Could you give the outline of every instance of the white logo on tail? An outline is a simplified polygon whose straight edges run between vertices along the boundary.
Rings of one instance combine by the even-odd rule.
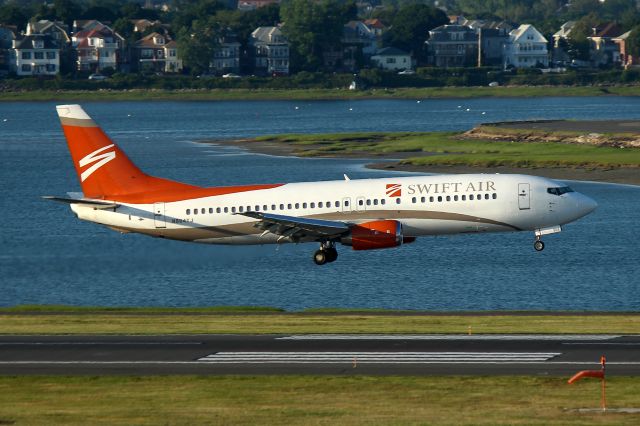
[[[79,166],[83,167],[89,164],[96,163],[83,172],[81,174],[81,182],[83,182],[92,174],[101,167],[110,161],[116,158],[116,151],[107,152],[99,155],[98,154],[114,146],[114,143],[94,151],[83,158],[79,162]]]

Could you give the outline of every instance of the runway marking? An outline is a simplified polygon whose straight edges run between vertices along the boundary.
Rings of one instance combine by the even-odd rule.
[[[171,346],[194,345],[202,345],[204,342],[125,342],[111,342],[102,341],[98,342],[0,342],[0,346],[77,346],[95,345],[112,346],[110,345],[119,346]]]
[[[249,363],[253,364],[274,363],[340,363],[351,362],[355,359],[359,363],[383,363],[387,364],[414,363],[433,363],[437,362],[444,363],[454,362],[458,363],[469,362],[475,363],[486,362],[538,362],[545,361],[562,354],[546,352],[533,353],[517,352],[218,352],[198,359],[198,361],[213,363]]]
[[[464,335],[453,334],[441,335],[435,334],[415,335],[400,335],[368,334],[310,334],[306,335],[294,335],[275,338],[278,340],[532,340],[555,341],[602,341],[622,337],[619,335],[547,335],[525,334],[521,335],[513,334],[500,334]]]

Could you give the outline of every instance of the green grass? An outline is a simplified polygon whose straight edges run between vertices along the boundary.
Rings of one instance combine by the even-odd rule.
[[[333,425],[405,424],[484,425],[518,424],[547,425],[638,424],[638,415],[609,412],[578,413],[572,410],[583,408],[599,408],[600,382],[595,380],[586,380],[573,385],[566,384],[567,378],[551,377],[463,377],[277,376],[243,377],[225,376],[217,377],[177,376],[149,377],[28,377],[0,377],[0,424],[35,425],[110,425],[114,424],[143,425],[169,424],[174,425],[214,424]],[[608,380],[607,392],[609,407],[640,407],[640,381],[632,377],[613,377]]]
[[[187,101],[224,100],[322,100],[345,99],[381,99],[388,98],[411,99],[446,98],[509,97],[577,96],[640,96],[640,86],[583,87],[516,86],[512,87],[459,87],[374,89],[359,91],[350,91],[343,89],[191,89],[184,90],[138,89],[115,91],[110,90],[74,91],[39,90],[16,92],[0,92],[0,101],[88,101],[183,100]]]
[[[142,335],[165,334],[284,334],[311,333],[451,333],[466,334],[470,331],[475,334],[506,333],[587,333],[636,334],[640,329],[640,314],[601,314],[583,315],[579,313],[551,314],[519,314],[499,313],[495,315],[477,314],[436,314],[420,313],[408,315],[392,315],[388,312],[338,312],[283,313],[273,312],[256,313],[200,312],[182,313],[178,311],[156,313],[144,310],[124,312],[104,311],[67,313],[54,310],[48,313],[44,311],[39,314],[21,313],[0,313],[0,335],[65,334],[133,334]]]
[[[589,145],[567,144],[548,142],[501,142],[480,140],[460,139],[459,133],[449,132],[432,132],[428,133],[367,133],[267,136],[255,139],[256,142],[267,141],[286,143],[292,146],[296,155],[311,156],[354,155],[361,152],[374,155],[400,153],[431,153],[437,155],[423,155],[402,160],[402,164],[451,166],[456,165],[487,167],[503,166],[516,167],[568,167],[595,168],[634,167],[640,166],[640,149],[625,149]]]

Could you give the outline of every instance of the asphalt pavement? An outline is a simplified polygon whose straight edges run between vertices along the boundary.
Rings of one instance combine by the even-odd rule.
[[[127,374],[136,375],[168,374],[319,374],[484,375],[570,375],[580,370],[600,368],[600,359],[603,354],[607,358],[606,370],[608,375],[640,375],[640,336],[604,335],[178,335],[124,336],[0,336],[0,375],[42,374],[65,375],[87,375]]]

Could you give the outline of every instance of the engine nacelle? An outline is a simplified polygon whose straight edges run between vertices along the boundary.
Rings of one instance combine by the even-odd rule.
[[[351,229],[350,235],[341,239],[341,244],[352,246],[353,250],[366,250],[388,248],[400,246],[403,242],[402,224],[395,220],[380,220],[354,225]]]

